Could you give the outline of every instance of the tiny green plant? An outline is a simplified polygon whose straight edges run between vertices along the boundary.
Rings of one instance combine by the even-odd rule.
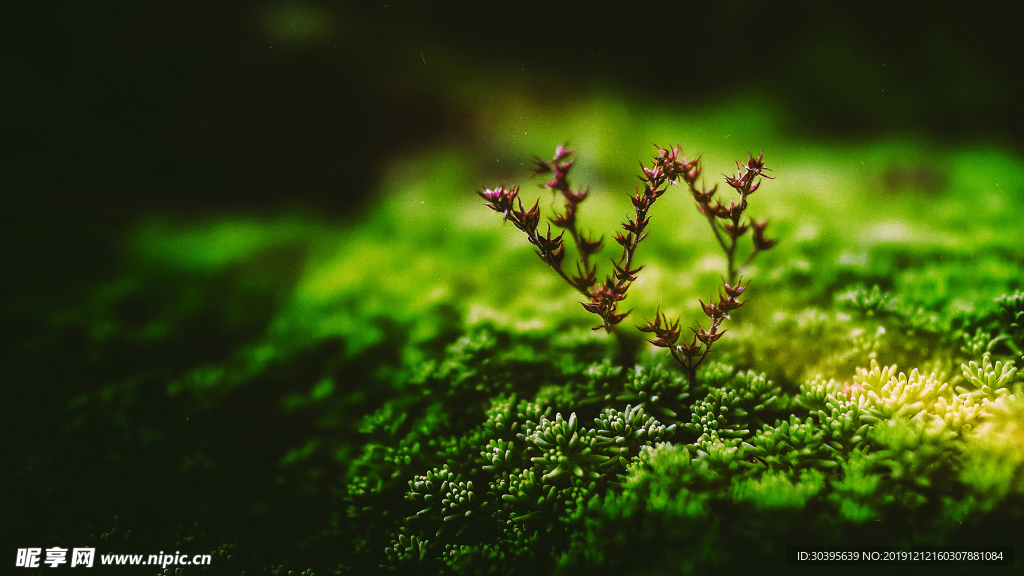
[[[520,186],[488,188],[478,192],[489,207],[526,234],[541,260],[584,297],[582,307],[602,320],[595,328],[616,336],[625,350],[626,346],[617,327],[630,311],[620,312],[619,307],[643,266],[635,263],[638,247],[647,236],[651,207],[670,187],[685,183],[700,213],[705,216],[719,245],[726,256],[727,268],[717,300],[711,295],[707,303],[700,301],[701,310],[711,321],[707,330],[698,323],[689,341],[681,337],[680,319],[670,319],[659,310],[638,330],[651,335],[647,342],[666,349],[693,383],[697,370],[726,330],[721,327],[731,312],[742,306],[745,301],[739,299],[750,283],[743,283],[741,273],[759,253],[771,249],[777,242],[765,237],[767,222],[747,219],[748,198],[757,191],[767,174],[762,152],[756,158],[749,154],[746,163],[736,163],[736,174],[725,178],[726,184],[740,196],[724,204],[717,197],[717,185],[707,189],[702,180],[701,156],[687,160],[678,144],[672,148],[658,147],[649,166],[641,163],[641,183],[630,197],[635,213],[623,222],[614,239],[621,248],[619,256],[611,261],[612,271],[599,283],[595,257],[603,247],[603,238],[594,238],[581,232],[578,223],[578,210],[589,194],[589,190],[572,187],[568,178],[575,163],[574,151],[559,145],[551,160],[536,159],[534,174],[549,177],[541,186],[560,196],[564,202],[563,212],[550,218],[543,233],[540,228],[541,214],[538,201],[526,209],[519,195]],[[567,231],[572,239],[577,253],[574,273],[565,269],[566,250],[564,236]],[[740,263],[740,240],[751,230],[752,248]],[[553,235],[552,224],[562,232]]]

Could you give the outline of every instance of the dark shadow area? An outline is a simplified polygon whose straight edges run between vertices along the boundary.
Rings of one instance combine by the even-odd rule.
[[[967,8],[953,2],[869,2],[832,9],[811,1],[776,5],[742,2],[686,3],[660,8],[611,8],[573,3],[521,3],[467,7],[398,0],[360,3],[227,2],[61,4],[24,8],[16,18],[20,40],[13,49],[7,159],[16,169],[17,202],[44,212],[72,210],[101,218],[153,209],[196,210],[304,204],[342,214],[362,204],[376,189],[382,163],[401,150],[466,134],[465,115],[452,114],[446,91],[463,79],[527,67],[543,90],[570,93],[587,86],[610,85],[648,97],[687,102],[753,89],[781,101],[792,117],[792,131],[847,137],[917,130],[952,137],[1024,138],[1020,86],[1007,71],[1014,67],[1012,6],[1005,2]],[[423,53],[444,53],[448,69],[439,81]]]

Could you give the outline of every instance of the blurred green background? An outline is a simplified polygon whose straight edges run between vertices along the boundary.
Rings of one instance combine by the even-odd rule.
[[[1024,287],[1022,116],[1011,2],[865,2],[834,9],[812,2],[639,5],[612,9],[572,2],[440,7],[421,2],[119,2],[24,5],[9,20],[19,28],[8,81],[4,312],[9,336],[3,397],[13,453],[4,469],[16,546],[73,546],[114,530],[128,551],[235,539],[263,561],[329,570],[344,549],[341,494],[348,464],[358,451],[361,420],[393,394],[402,370],[450,345],[464,326],[485,319],[526,332],[589,327],[571,292],[532,255],[522,236],[482,206],[475,189],[528,181],[530,161],[568,140],[580,153],[574,181],[594,189],[581,215],[584,227],[609,236],[627,212],[638,166],[660,143],[704,155],[709,182],[760,149],[775,177],[754,196],[752,211],[783,244],[757,261],[755,287],[729,358],[791,384],[821,372],[839,378],[862,358],[844,350],[863,345],[843,296],[878,285],[914,325],[879,345],[893,362],[950,363],[937,344],[969,316],[985,317],[997,295]],[[694,300],[712,290],[724,264],[691,201],[674,189],[655,209],[650,239],[640,249],[646,268],[628,303],[649,318],[655,307],[696,320]],[[550,210],[543,191],[527,182],[523,194]]]

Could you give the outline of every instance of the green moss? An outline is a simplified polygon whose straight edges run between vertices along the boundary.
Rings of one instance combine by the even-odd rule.
[[[384,178],[388,194],[357,221],[339,225],[308,216],[151,221],[134,232],[110,281],[82,288],[84,297],[41,318],[40,336],[17,345],[47,372],[46,447],[11,460],[20,489],[39,496],[40,477],[68,479],[63,492],[80,493],[74,479],[111,502],[147,511],[145,488],[168,485],[168,518],[201,516],[215,528],[182,537],[214,549],[231,530],[296,558],[308,554],[345,573],[723,573],[753,564],[776,567],[782,544],[1004,543],[1024,516],[1020,365],[1022,350],[1021,161],[1004,152],[937,149],[929,142],[899,140],[831,148],[786,140],[756,108],[684,116],[675,110],[638,111],[629,100],[596,99],[572,116],[499,148],[502,164],[540,153],[568,133],[581,142],[579,170],[594,178],[584,227],[610,231],[628,211],[635,163],[650,142],[676,138],[711,159],[737,157],[768,143],[776,178],[757,193],[781,243],[757,260],[749,300],[692,384],[653,350],[641,349],[635,362],[624,362],[609,339],[588,330],[592,320],[514,232],[483,218],[472,191],[480,182],[523,177],[526,169],[476,170],[478,152],[452,149],[408,157]],[[719,285],[722,268],[688,199],[670,189],[655,211],[638,263],[646,266],[623,308],[636,309],[624,325],[657,308],[692,321],[697,300]],[[938,176],[927,187],[908,181],[887,189],[887,170],[927,162]],[[80,481],[85,463],[97,460],[114,471]],[[144,543],[185,542],[153,528]],[[251,570],[252,554],[237,553],[227,566]],[[255,566],[278,570],[283,563],[268,552]],[[83,504],[80,526],[98,525]],[[708,162],[709,175],[730,168]],[[530,108],[518,101],[508,114]]]

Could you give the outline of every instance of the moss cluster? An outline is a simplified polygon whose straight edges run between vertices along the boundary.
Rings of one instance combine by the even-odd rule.
[[[447,359],[426,378],[431,384],[402,399],[402,432],[383,444],[370,443],[353,468],[346,501],[359,551],[347,568],[354,573],[382,566],[403,573],[517,573],[521,571],[671,573],[688,567],[701,572],[748,564],[755,557],[778,565],[786,542],[816,544],[949,542],[969,527],[987,524],[998,507],[1020,506],[1024,494],[1013,470],[1024,470],[1010,446],[1024,441],[1020,406],[1024,393],[1012,362],[983,357],[962,366],[957,377],[872,365],[857,370],[846,383],[816,378],[788,391],[760,374],[713,362],[702,371],[696,389],[679,372],[660,364],[620,367],[603,360],[584,366],[550,365],[544,377],[514,378],[510,358],[495,353],[486,371],[467,359],[466,344],[499,340],[500,329],[484,323],[448,349]],[[461,407],[458,423],[429,408],[434,397]],[[490,374],[507,374],[488,399],[471,383],[490,381]],[[999,451],[998,470],[978,453]],[[399,409],[390,403],[364,427]],[[750,551],[741,559],[734,554],[740,548]]]

